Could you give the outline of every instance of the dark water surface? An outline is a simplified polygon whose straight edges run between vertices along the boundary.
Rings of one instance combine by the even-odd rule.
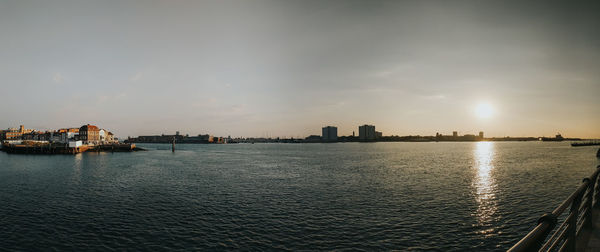
[[[553,209],[575,189],[583,177],[590,175],[599,163],[593,147],[570,147],[568,143],[516,142],[476,143],[376,143],[181,145],[176,153],[171,153],[169,145],[143,145],[151,151],[132,153],[88,153],[76,155],[41,156],[0,154],[0,248],[8,250],[167,250],[220,250],[224,249],[301,250],[336,250],[351,249],[374,250],[506,250],[533,226],[540,215]]]

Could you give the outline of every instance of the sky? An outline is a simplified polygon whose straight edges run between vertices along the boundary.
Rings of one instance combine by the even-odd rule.
[[[76,127],[89,123],[108,129],[120,137],[179,132],[192,135],[203,134],[238,137],[301,137],[321,133],[321,126],[336,125],[340,135],[349,135],[363,124],[372,124],[385,135],[421,135],[450,134],[455,130],[462,134],[476,134],[483,130],[486,136],[552,136],[559,132],[566,137],[600,138],[600,1],[550,1],[262,1],[256,0],[224,1],[62,1],[0,0],[0,129],[24,124],[26,128],[49,129]]]

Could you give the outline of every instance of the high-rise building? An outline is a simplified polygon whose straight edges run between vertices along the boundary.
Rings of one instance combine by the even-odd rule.
[[[484,138],[484,133],[485,132],[481,131],[479,133],[479,138]]]
[[[376,139],[375,126],[373,125],[361,125],[363,126],[359,126],[359,139],[362,140],[374,140]]]
[[[337,127],[331,126],[327,126],[322,128],[322,140],[328,142],[337,141]]]
[[[457,131],[453,131],[453,137],[458,137],[458,132]]]

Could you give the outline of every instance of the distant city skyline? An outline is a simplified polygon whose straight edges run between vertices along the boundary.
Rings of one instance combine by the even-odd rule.
[[[482,130],[487,137],[522,136],[553,136],[559,132],[565,137],[600,138],[600,39],[598,2],[493,1],[158,1],[78,2],[79,1],[3,1],[0,5],[0,74],[2,101],[0,108],[0,129],[24,126],[40,130],[82,126],[89,123],[111,129],[119,137],[172,133],[252,137],[302,137],[321,134],[322,126],[336,126],[338,136],[352,135],[362,124],[374,125],[385,135],[427,135],[460,133],[477,135]]]
[[[455,138],[457,137],[480,137],[475,140],[498,138],[511,138],[516,141],[525,137],[529,140],[532,138],[541,139],[547,137],[551,138],[558,137],[562,138],[561,133],[557,132],[557,135],[549,136],[542,135],[536,136],[489,136],[485,135],[484,131],[480,131],[476,134],[472,132],[464,132],[452,131],[451,133],[445,132],[437,132],[434,134],[408,134],[404,135],[398,134],[391,134],[387,135],[380,131],[375,130],[375,125],[370,125],[366,124],[358,126],[357,131],[352,131],[352,134],[344,135],[339,135],[341,137],[356,137],[360,140],[366,141],[377,140],[383,137],[406,137],[410,136],[433,137],[446,137],[450,136]],[[338,140],[338,128],[330,125],[321,128],[321,135],[317,134],[289,136],[274,136],[266,134],[262,136],[232,136],[231,134],[221,135],[214,135],[209,132],[195,133],[189,133],[177,131],[173,132],[164,132],[145,135],[129,135],[126,137],[117,136],[120,138],[125,139],[132,137],[167,136],[205,137],[241,138],[291,139],[301,139],[315,137],[320,137],[325,142],[334,142]],[[0,129],[0,140],[3,140],[2,135],[4,133],[11,135],[15,132],[20,133],[41,133],[62,132],[77,128],[70,127],[56,128],[55,129],[41,128],[26,129],[24,124],[17,127],[9,127],[4,129]],[[566,140],[575,140],[579,138],[567,137]],[[108,133],[113,137],[113,133],[106,131]],[[466,141],[474,141],[470,138]],[[87,124],[82,127],[91,126]],[[358,135],[354,134],[358,131]],[[11,139],[12,137],[6,138]]]

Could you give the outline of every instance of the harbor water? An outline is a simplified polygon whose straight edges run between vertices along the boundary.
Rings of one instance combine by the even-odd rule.
[[[508,249],[534,226],[538,217],[552,210],[580,184],[582,178],[591,175],[599,163],[596,146],[572,148],[568,142],[429,142],[422,143],[249,144],[177,145],[174,154],[169,144],[137,144],[149,151],[128,153],[86,153],[74,155],[23,155],[0,153],[0,247],[4,250],[216,250],[239,249],[268,250],[383,250],[500,251]]]

